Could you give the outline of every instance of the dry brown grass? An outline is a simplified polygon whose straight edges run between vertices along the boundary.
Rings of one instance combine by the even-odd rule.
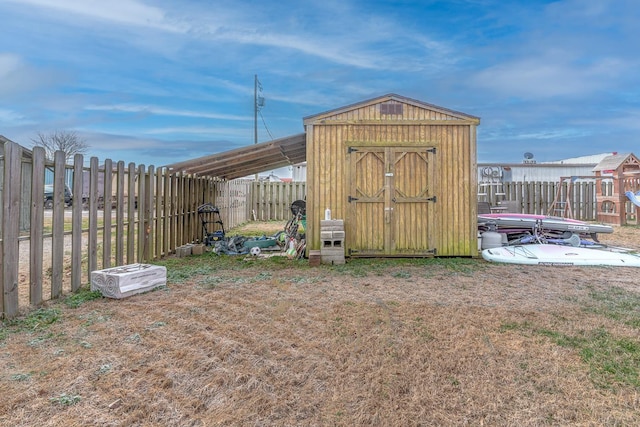
[[[325,266],[310,268],[304,262],[259,260],[223,264],[219,259],[208,255],[183,261],[209,273],[171,284],[165,289],[121,300],[97,299],[72,309],[59,302],[46,307],[60,309],[61,319],[50,326],[36,325],[27,330],[6,332],[0,344],[0,425],[25,426],[103,426],[368,425],[395,426],[426,425],[640,425],[640,387],[610,380],[604,386],[574,347],[561,345],[543,330],[570,336],[586,336],[600,330],[637,342],[639,330],[594,309],[594,293],[616,289],[638,295],[638,269],[509,266],[488,264],[482,261],[389,263],[361,263],[354,262],[344,268]],[[639,229],[624,230],[629,240],[615,243],[627,246],[639,241]]]

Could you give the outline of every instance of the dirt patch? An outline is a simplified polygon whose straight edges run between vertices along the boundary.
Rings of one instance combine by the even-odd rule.
[[[599,309],[600,297],[614,291],[629,296],[639,295],[637,269],[515,266],[489,264],[481,260],[354,261],[345,266],[309,267],[306,262],[258,259],[224,262],[212,255],[184,259],[195,276],[171,280],[167,288],[122,300],[97,299],[71,309],[59,301],[44,308],[60,310],[60,319],[48,327],[35,325],[21,332],[7,332],[0,344],[0,424],[17,426],[124,425],[200,426],[223,425],[386,425],[639,425],[640,419],[639,387],[612,379],[603,384],[578,347],[564,344],[558,337],[587,337],[604,332],[638,346],[638,327],[610,316]],[[638,247],[640,231],[622,226],[607,243]]]

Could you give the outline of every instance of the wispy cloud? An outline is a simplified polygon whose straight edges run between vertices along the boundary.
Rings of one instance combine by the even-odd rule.
[[[111,0],[107,2],[99,0],[84,0],[80,1],[74,0],[4,0],[18,2],[22,5],[28,5],[41,8],[57,10],[67,14],[76,15],[117,24],[150,28],[179,33],[187,31],[188,27],[169,20],[162,9],[147,5],[142,2],[134,0]],[[78,19],[74,16],[70,19]]]
[[[483,89],[509,96],[527,98],[544,98],[560,96],[585,96],[591,93],[600,91],[612,85],[611,79],[616,77],[620,68],[624,67],[624,61],[614,58],[603,59],[595,64],[570,63],[565,59],[556,58],[554,61],[547,57],[521,59],[513,62],[502,63],[488,68],[478,73],[472,77],[472,83]]]
[[[26,123],[25,117],[21,114],[11,110],[0,109],[0,124],[11,125],[11,126],[22,125]]]
[[[115,104],[113,105],[87,105],[84,109],[92,111],[105,111],[127,113],[135,113],[165,116],[200,118],[225,120],[236,121],[248,121],[254,119],[249,116],[242,116],[219,113],[211,113],[198,111],[173,109],[147,105],[121,104]]]

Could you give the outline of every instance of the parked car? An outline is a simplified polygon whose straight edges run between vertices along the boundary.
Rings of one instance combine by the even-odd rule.
[[[51,209],[54,203],[53,198],[53,185],[44,185],[44,207],[47,209]],[[64,200],[65,206],[71,206],[73,202],[73,195],[69,187],[65,184],[64,196]]]

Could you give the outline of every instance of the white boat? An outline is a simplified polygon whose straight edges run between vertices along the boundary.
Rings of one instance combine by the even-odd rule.
[[[640,254],[604,248],[590,248],[548,244],[529,244],[525,245],[505,246],[482,250],[482,257],[486,260],[492,262],[515,264],[566,266],[611,266],[640,267]]]
[[[590,223],[578,220],[551,216],[528,214],[504,213],[497,213],[493,214],[478,214],[478,223],[480,227],[494,224],[500,232],[501,229],[530,230],[536,227],[551,231],[563,232],[567,231],[584,235],[588,235],[602,233],[613,233],[613,227],[609,225],[596,223]]]

